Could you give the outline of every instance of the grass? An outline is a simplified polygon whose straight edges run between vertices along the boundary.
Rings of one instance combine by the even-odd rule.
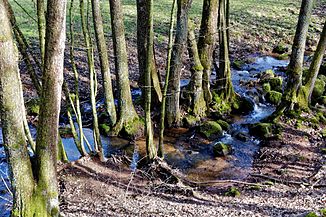
[[[232,44],[241,45],[242,50],[249,46],[253,51],[267,51],[277,44],[291,44],[295,30],[301,1],[297,0],[237,0],[232,0],[230,9],[231,13],[231,29]],[[28,38],[37,38],[37,24],[31,17],[36,17],[36,8],[35,1],[27,0],[20,0],[19,3],[22,7],[18,6],[13,0],[9,0],[13,7],[19,26]],[[171,8],[172,0],[154,0],[154,15],[155,35],[156,43],[161,43],[167,40],[169,16]],[[311,25],[309,30],[310,32],[308,38],[311,44],[315,45],[322,28],[323,20],[325,6],[321,8],[321,5],[326,5],[326,0],[317,0]],[[136,37],[136,9],[135,0],[123,0],[123,6],[127,39],[133,39]],[[195,20],[199,28],[201,14],[202,0],[193,0],[192,8],[190,13],[190,17]],[[101,1],[106,34],[111,35],[111,29],[109,11],[109,1]],[[76,32],[81,32],[80,27],[80,22],[78,0],[75,0],[74,17],[76,24]],[[22,10],[22,8],[30,14],[30,17]]]

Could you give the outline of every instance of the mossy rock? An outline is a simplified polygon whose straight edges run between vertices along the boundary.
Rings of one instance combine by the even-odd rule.
[[[184,126],[189,128],[192,127],[197,126],[200,122],[200,118],[196,117],[192,115],[188,115],[183,118],[183,122]]]
[[[260,78],[260,80],[264,83],[269,79],[275,77],[275,72],[271,69],[266,70],[265,72],[261,73]]]
[[[136,138],[143,136],[144,130],[144,120],[140,118],[135,118],[134,120],[130,121],[126,124],[124,126],[122,131],[121,132],[122,136],[133,139]]]
[[[40,99],[38,98],[32,98],[34,99],[30,99],[26,104],[27,114],[30,115],[39,115],[40,109]]]
[[[225,196],[237,197],[241,196],[241,192],[235,187],[233,187],[229,188],[229,189],[225,194]]]
[[[238,70],[241,70],[244,65],[245,65],[245,61],[241,60],[234,60],[232,64],[233,67]]]
[[[271,86],[269,82],[265,83],[262,85],[262,88],[265,94],[270,91],[271,91]]]
[[[213,121],[206,121],[201,125],[199,129],[200,133],[202,133],[206,138],[211,139],[215,139],[223,135],[223,130],[222,128],[217,122]]]
[[[325,83],[324,81],[320,79],[316,79],[315,85],[312,93],[312,97],[313,99],[317,99],[322,96],[323,96],[323,94],[325,91]]]
[[[284,44],[279,44],[275,46],[272,51],[274,53],[280,54],[284,54],[284,53],[288,52],[289,48],[288,50],[288,46],[287,48]]]
[[[273,133],[273,125],[270,123],[259,123],[252,125],[249,129],[250,133],[255,136],[265,139],[271,137]]]
[[[289,59],[289,54],[285,53],[283,54],[278,55],[277,54],[276,59],[281,60],[285,60]]]
[[[326,217],[326,208],[322,208],[324,209],[320,209],[320,211],[319,211],[321,215],[321,217]]]
[[[271,90],[280,91],[282,91],[282,87],[283,81],[282,77],[278,76],[276,77],[275,77],[268,79],[268,83],[270,84]]]
[[[216,121],[222,128],[222,129],[226,131],[229,130],[230,126],[229,123],[225,122],[227,121],[222,120],[218,120]]]
[[[326,84],[326,75],[319,75],[318,78],[319,79],[325,82]]]
[[[242,132],[237,132],[239,133],[236,133],[234,137],[240,141],[245,142],[249,140],[250,139],[248,135]]]
[[[225,144],[221,142],[216,142],[218,143],[214,144],[213,148],[213,152],[215,157],[223,157],[228,155],[231,154],[232,150],[231,146],[227,144]]]
[[[232,104],[232,108],[233,108],[232,112],[236,114],[241,114],[245,115],[248,114],[254,110],[254,102],[253,102],[249,99],[245,97],[236,97],[236,98]]]
[[[100,124],[99,126],[101,131],[103,135],[108,136],[110,135],[110,131],[111,129],[109,125],[107,124]]]
[[[306,215],[304,216],[307,217],[319,217],[316,213],[312,212],[311,212]]]
[[[279,92],[275,91],[271,91],[267,93],[265,99],[266,97],[267,102],[277,105],[281,102],[282,96],[283,95]]]

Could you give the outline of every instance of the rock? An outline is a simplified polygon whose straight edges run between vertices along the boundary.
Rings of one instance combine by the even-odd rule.
[[[312,98],[317,99],[322,96],[323,96],[323,94],[325,91],[325,82],[322,80],[317,78],[315,84],[312,94]]]
[[[263,88],[264,93],[266,93],[270,91],[271,91],[271,85],[267,82],[268,83],[264,83],[262,86],[262,90]]]
[[[242,194],[240,192],[236,187],[232,187],[230,188],[229,188],[227,192],[226,191],[225,196],[238,197]]]
[[[246,63],[242,60],[234,60],[232,64],[233,67],[238,70],[241,70],[242,68],[245,64]]]
[[[218,143],[214,144],[213,148],[213,152],[215,157],[223,157],[229,155],[232,151],[232,149],[230,145],[225,144],[221,142],[216,142]]]
[[[218,120],[216,121],[222,128],[222,129],[226,131],[229,130],[230,126],[226,121],[222,120]]]
[[[111,129],[109,125],[105,124],[100,124],[99,126],[101,131],[103,135],[108,136],[110,135],[110,131]]]
[[[265,72],[261,73],[260,79],[264,84],[264,81],[269,79],[275,77],[275,74],[273,70],[271,69],[266,70]]]
[[[206,138],[211,139],[215,139],[223,135],[223,130],[222,128],[217,122],[213,121],[205,121],[200,127],[200,133],[202,133]]]
[[[281,92],[282,90],[282,85],[283,81],[282,77],[278,76],[277,77],[269,78],[268,81],[269,85],[270,83],[271,90],[273,90]]]
[[[188,115],[183,118],[183,123],[185,127],[190,128],[198,125],[200,121],[200,118],[198,118],[192,115]]]
[[[249,128],[250,133],[255,136],[265,139],[271,137],[272,135],[272,124],[270,123],[257,123],[259,124],[255,124]]]
[[[279,54],[283,54],[287,52],[288,52],[288,47],[286,47],[286,46],[282,44],[279,44],[273,48],[272,52],[275,53]]]
[[[276,91],[271,91],[267,93],[266,96],[266,100],[270,103],[277,105],[280,103],[282,98],[282,94]]]
[[[249,136],[242,132],[237,132],[234,136],[235,138],[243,142],[245,142],[249,140],[250,139]]]
[[[245,115],[250,113],[250,112],[254,110],[254,102],[253,102],[249,99],[245,97],[238,97],[233,104],[233,108],[232,112],[236,114],[241,114]]]
[[[318,217],[318,215],[316,213],[312,212],[311,212],[306,215],[304,216],[307,217]]]

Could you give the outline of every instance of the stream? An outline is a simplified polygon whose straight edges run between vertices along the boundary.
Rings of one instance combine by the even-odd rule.
[[[186,129],[173,130],[176,136],[166,136],[165,141],[165,158],[168,163],[181,170],[191,179],[195,181],[203,181],[221,179],[242,179],[249,175],[252,167],[255,153],[259,150],[259,140],[249,135],[248,124],[256,123],[268,116],[273,112],[275,108],[258,97],[256,88],[248,88],[244,85],[241,85],[243,81],[247,82],[252,80],[256,80],[258,74],[272,68],[277,75],[285,76],[283,70],[288,64],[288,60],[278,60],[272,57],[266,56],[264,57],[257,57],[254,62],[243,66],[241,70],[232,70],[232,81],[236,92],[250,100],[254,105],[254,109],[249,115],[243,116],[235,116],[230,128],[229,132],[224,132],[223,136],[213,143],[189,145],[191,143],[193,135]],[[140,158],[145,155],[145,140],[137,141],[135,146],[129,144],[129,141],[116,137],[110,138],[102,136],[104,155],[127,153],[132,160],[130,168],[135,169]],[[10,212],[12,197],[8,189],[10,185],[8,173],[8,167],[3,146],[2,130],[0,127],[0,172],[1,176],[0,185],[0,216],[9,216]],[[69,161],[75,161],[81,157],[75,145],[73,138],[62,138]],[[226,157],[214,157],[212,153],[213,145],[217,142],[222,142],[232,146],[232,154]],[[83,129],[86,138],[93,147],[93,133],[92,129],[87,128]],[[133,99],[142,94],[139,89],[132,90]],[[184,79],[180,82],[182,87],[189,84],[189,79]],[[244,140],[239,140],[237,136],[240,133],[248,139]],[[31,128],[32,135],[36,137],[36,128]],[[87,105],[83,105],[84,112],[91,108]],[[188,135],[186,137],[181,135]]]

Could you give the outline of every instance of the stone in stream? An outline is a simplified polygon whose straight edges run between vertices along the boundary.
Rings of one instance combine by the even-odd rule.
[[[267,102],[277,105],[281,102],[282,97],[282,93],[275,91],[270,91],[266,94],[266,98]]]
[[[250,133],[253,135],[263,139],[266,139],[272,136],[272,124],[270,123],[259,123],[252,125],[249,129]]]
[[[183,120],[184,127],[190,128],[193,127],[197,126],[200,122],[200,118],[196,117],[192,115],[188,115],[184,117]]]
[[[221,142],[218,142],[214,144],[213,149],[213,153],[215,157],[223,157],[228,155],[231,154],[232,150],[231,146],[227,144],[225,144]]]
[[[270,84],[271,90],[278,91],[280,91],[278,92],[282,91],[282,87],[283,81],[282,77],[278,76],[276,77],[274,77],[267,80],[268,83]]]
[[[200,126],[199,131],[202,134],[208,139],[212,139],[212,140],[217,138],[223,135],[223,130],[222,128],[217,122],[213,121],[206,121]]]

